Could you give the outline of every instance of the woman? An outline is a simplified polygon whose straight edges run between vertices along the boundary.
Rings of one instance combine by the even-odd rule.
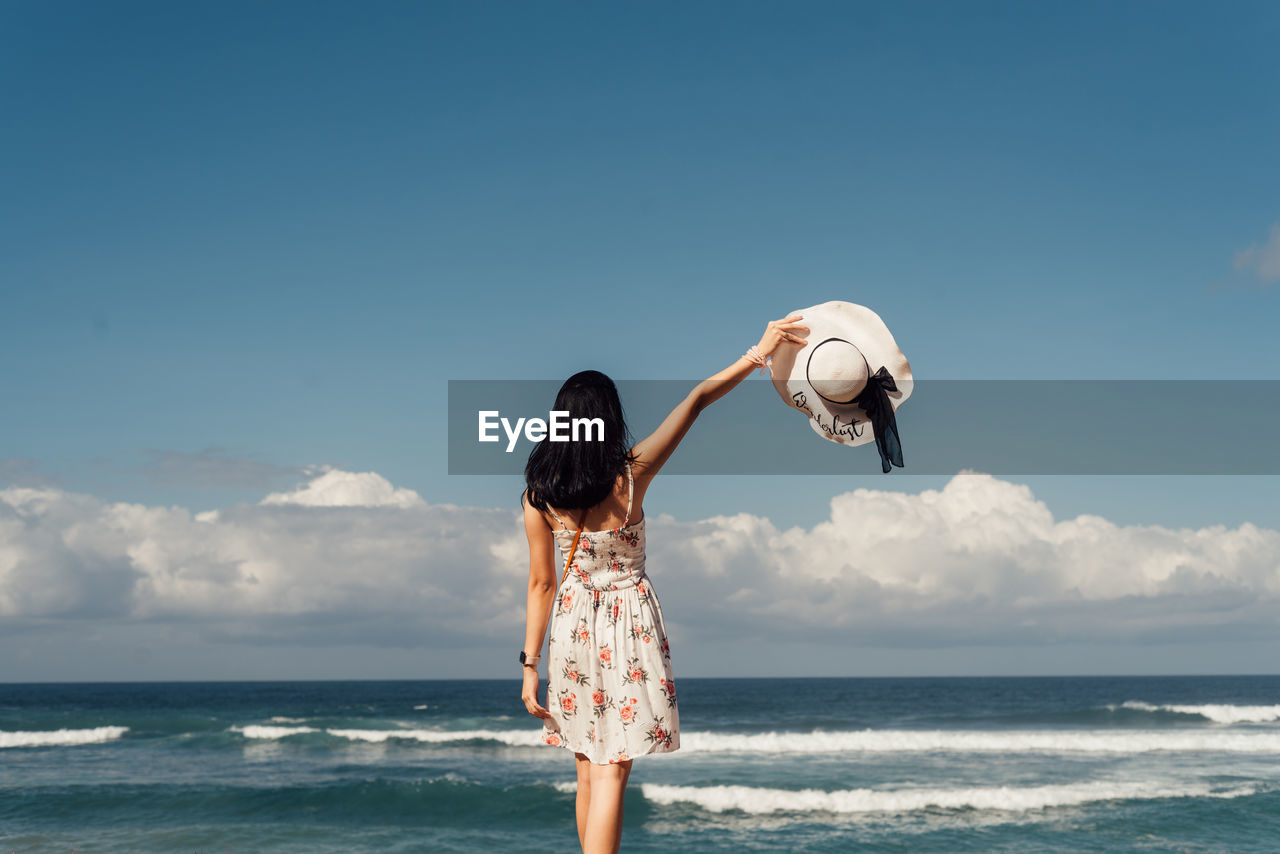
[[[678,716],[670,651],[659,603],[644,570],[644,497],[651,482],[702,411],[759,367],[785,342],[802,345],[800,314],[769,323],[759,343],[727,368],[698,384],[649,437],[631,447],[615,384],[601,372],[583,371],[569,378],[558,392],[554,410],[569,412],[572,418],[600,418],[605,426],[603,441],[539,442],[528,459],[522,505],[530,556],[526,642],[520,657],[523,668],[523,700],[529,713],[544,720],[543,742],[573,750],[577,769],[576,827],[584,854],[616,854],[620,844],[624,792],[635,756],[679,749]],[[539,679],[537,665],[550,616],[547,706],[538,703]],[[567,557],[568,573],[557,591],[558,569],[553,544]]]

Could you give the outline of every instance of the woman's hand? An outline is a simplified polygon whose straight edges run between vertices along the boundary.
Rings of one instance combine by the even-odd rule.
[[[540,681],[538,671],[533,667],[524,667],[522,698],[530,714],[540,718],[551,718],[550,713],[543,706],[539,704],[537,699]]]
[[[779,320],[770,321],[762,338],[757,346],[762,355],[766,357],[770,357],[784,341],[803,346],[807,342],[793,333],[800,332],[805,333],[809,331],[808,327],[801,325],[796,321],[803,320],[802,315],[797,313]]]

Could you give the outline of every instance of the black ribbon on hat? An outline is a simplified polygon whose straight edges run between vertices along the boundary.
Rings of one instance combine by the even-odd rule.
[[[883,474],[891,471],[891,464],[903,467],[902,449],[894,412],[888,392],[898,390],[894,379],[885,366],[881,366],[874,374],[870,375],[863,390],[851,401],[863,409],[872,425],[875,441],[881,458]]]

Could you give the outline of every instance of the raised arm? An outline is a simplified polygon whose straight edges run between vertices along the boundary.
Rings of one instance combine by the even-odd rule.
[[[637,479],[647,484],[667,460],[684,437],[698,416],[706,407],[726,394],[759,366],[744,355],[729,366],[698,384],[670,413],[653,433],[635,445]],[[808,328],[797,323],[803,316],[796,314],[786,318],[769,322],[757,347],[764,357],[770,356],[784,343],[802,345],[806,342],[795,333],[808,333]]]

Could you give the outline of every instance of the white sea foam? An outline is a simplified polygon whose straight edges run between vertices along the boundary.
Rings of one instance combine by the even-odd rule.
[[[873,812],[903,813],[932,808],[1020,811],[1075,805],[1099,801],[1190,797],[1212,797],[1233,798],[1256,793],[1256,787],[1246,786],[1216,791],[1208,785],[1200,783],[1171,784],[1154,781],[1121,782],[1097,781],[1084,783],[1021,787],[973,787],[900,789],[896,790],[852,789],[829,791],[815,789],[793,790],[722,785],[701,787],[643,783],[639,786],[645,798],[658,804],[691,803],[709,811],[718,812],[735,809],[749,813],[798,812],[864,813]],[[556,784],[557,789],[568,792],[575,791],[575,784]]]
[[[63,729],[47,731],[0,731],[0,748],[50,746],[66,746],[108,742],[119,738],[130,728],[123,726],[104,726],[87,729]]]
[[[1209,730],[1117,730],[1095,731],[1076,730],[1002,731],[959,730],[867,730],[857,731],[774,732],[751,734],[696,732],[681,732],[681,752],[781,754],[786,753],[1041,753],[1133,754],[1163,751],[1175,752],[1280,753],[1280,733]]]
[[[468,730],[448,731],[421,729],[371,730],[365,729],[327,729],[327,733],[333,736],[353,740],[380,743],[389,739],[408,740],[431,743],[443,743],[476,740],[496,741],[513,746],[524,746],[541,744],[541,730]]]
[[[304,723],[306,719],[304,718],[297,718],[282,716],[273,716],[270,720],[274,722],[287,723]]]
[[[1051,730],[1022,731],[946,730],[866,730],[852,731],[774,732],[748,734],[695,731],[681,732],[681,754],[704,753],[783,754],[910,753],[1136,754],[1158,752],[1193,752],[1247,754],[1280,754],[1280,732],[1234,731],[1203,729],[1171,730]],[[353,741],[379,743],[396,740],[441,744],[469,741],[491,741],[513,746],[541,746],[541,729],[494,730],[490,729],[448,730],[406,728],[402,729],[324,729],[328,735]],[[310,726],[232,726],[247,738],[272,739],[321,730]]]
[[[413,706],[414,710],[424,710],[430,708],[430,704],[420,704]]]
[[[305,726],[281,726],[249,725],[247,726],[234,726],[230,728],[232,731],[239,732],[246,738],[255,739],[277,739],[303,733],[318,732],[316,728]]]
[[[496,741],[515,746],[521,746],[541,744],[541,730],[464,730],[450,731],[426,729],[345,729],[335,728],[323,729],[306,726],[286,726],[246,725],[229,727],[231,731],[240,732],[245,738],[258,739],[278,739],[304,733],[323,732],[336,738],[373,743],[381,743],[390,740],[401,740],[434,743],[445,743],[478,740]]]
[[[1118,706],[1114,705],[1107,706],[1113,710],[1120,708],[1153,712],[1160,711],[1193,716],[1199,716],[1214,722],[1226,724],[1243,723],[1260,723],[1280,720],[1280,705],[1187,704],[1152,704],[1140,701],[1128,701]]]

